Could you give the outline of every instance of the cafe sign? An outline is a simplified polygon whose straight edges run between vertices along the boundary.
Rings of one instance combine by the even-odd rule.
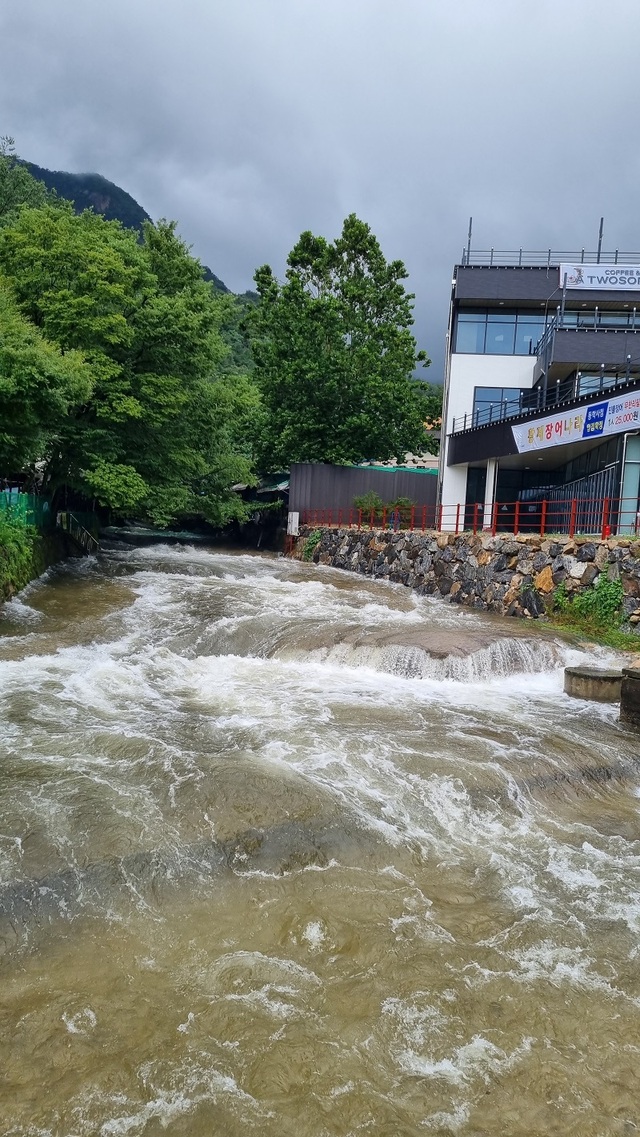
[[[518,453],[525,453],[580,441],[598,438],[640,428],[640,393],[621,396],[585,407],[559,413],[525,423],[511,426]]]
[[[640,264],[634,265],[569,264],[563,262],[560,266],[559,285],[564,288],[565,276],[567,289],[576,290],[585,290],[640,291]]]

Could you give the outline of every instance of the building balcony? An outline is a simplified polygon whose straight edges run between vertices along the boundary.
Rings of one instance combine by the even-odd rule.
[[[640,362],[640,313],[636,325],[636,309],[627,317],[607,313],[591,312],[587,318],[573,312],[555,319],[545,333],[536,348],[537,361],[534,366],[534,386],[546,373],[548,384],[565,379],[570,372],[577,370],[616,370],[626,374]]]

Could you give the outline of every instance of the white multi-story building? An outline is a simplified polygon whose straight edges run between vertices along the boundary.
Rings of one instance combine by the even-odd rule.
[[[640,451],[640,253],[526,253],[521,250],[514,253],[464,253],[453,274],[445,380],[439,495],[443,529],[474,526],[497,529],[537,527],[547,517],[546,530],[595,532],[601,527],[625,533],[637,528]]]

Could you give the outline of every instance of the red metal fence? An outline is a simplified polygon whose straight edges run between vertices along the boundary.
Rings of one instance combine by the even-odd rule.
[[[318,527],[400,531],[434,531],[485,533],[529,534],[543,536],[557,534],[572,537],[576,535],[597,536],[603,539],[616,535],[637,536],[640,532],[640,503],[637,499],[607,498],[602,499],[520,500],[513,502],[498,502],[486,507],[483,503],[374,509],[368,511],[358,510],[317,509],[300,512],[300,524]]]

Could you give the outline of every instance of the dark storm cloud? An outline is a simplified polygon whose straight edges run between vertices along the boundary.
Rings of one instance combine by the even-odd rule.
[[[535,0],[248,0],[111,0],[107,6],[90,0],[3,0],[1,11],[0,132],[13,134],[24,157],[51,168],[99,171],[131,192],[154,217],[173,216],[196,253],[235,290],[249,287],[255,267],[267,260],[281,273],[288,249],[304,227],[334,237],[346,213],[354,211],[371,223],[388,257],[401,257],[410,269],[419,339],[434,357],[433,379],[440,377],[451,267],[465,240],[469,214],[474,215],[474,244],[487,248],[579,248],[596,242],[599,216],[606,215],[605,245],[640,248],[636,215],[638,168],[635,80],[640,13],[636,0]]]

